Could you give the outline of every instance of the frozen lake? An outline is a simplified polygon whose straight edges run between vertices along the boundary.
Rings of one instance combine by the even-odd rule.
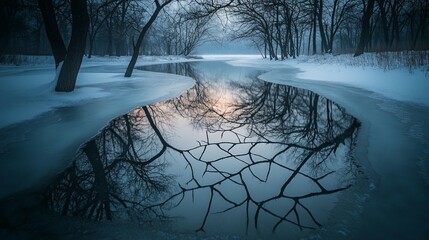
[[[61,143],[71,146],[57,157],[64,159],[73,159],[72,163],[65,161],[58,163],[56,175],[40,166],[36,169],[46,180],[33,184],[29,191],[19,194],[19,201],[3,200],[2,209],[20,208],[18,216],[2,215],[4,225],[17,230],[3,232],[6,236],[27,237],[41,237],[46,236],[71,239],[77,236],[90,239],[116,236],[121,239],[148,238],[186,238],[199,237],[265,239],[332,238],[359,239],[370,234],[376,238],[389,237],[424,239],[428,234],[429,187],[427,182],[429,118],[428,108],[388,100],[358,89],[306,82],[276,83],[258,79],[264,70],[247,67],[234,67],[223,62],[200,62],[144,66],[141,70],[165,72],[189,76],[196,80],[196,85],[178,97],[151,105],[139,107],[114,119],[94,137],[91,130],[86,136],[87,141],[69,144],[67,139],[62,139]],[[17,157],[55,149],[57,141],[37,143],[37,134],[29,130],[32,122],[18,128],[21,134],[29,131],[34,142],[26,143],[27,149],[8,147],[4,156]],[[33,122],[56,133],[56,118],[74,117],[67,107],[40,121]],[[14,137],[13,128],[2,129],[3,139]],[[95,128],[71,125],[66,131],[82,131]],[[134,226],[151,226],[155,232],[135,230]],[[9,175],[22,174],[27,166],[21,166]],[[292,69],[285,69],[284,77],[291,76]],[[73,153],[78,144],[83,144],[74,157]],[[111,227],[109,220],[122,224]],[[109,107],[98,101],[98,108]]]

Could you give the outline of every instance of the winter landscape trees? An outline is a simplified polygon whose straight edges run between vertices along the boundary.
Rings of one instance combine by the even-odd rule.
[[[141,30],[150,19],[151,13],[155,13],[157,1],[162,8],[158,10],[155,20],[160,15],[162,19],[158,21],[153,20],[154,27],[146,29],[147,35],[142,42],[138,54],[191,54],[193,49],[174,49],[178,46],[169,46],[163,42],[175,38],[174,43],[187,45],[211,35],[206,23],[217,21],[206,17],[217,14],[226,19],[234,30],[231,38],[248,38],[261,50],[264,56],[275,58],[276,53],[280,58],[302,54],[355,52],[358,48],[360,39],[365,38],[363,46],[365,51],[423,50],[428,48],[427,38],[429,13],[429,0],[379,0],[363,1],[341,0],[271,0],[265,1],[247,0],[233,1],[229,0],[193,1],[165,1],[121,0],[86,0],[89,23],[85,52],[88,57],[94,55],[131,55],[134,51],[134,45],[138,42]],[[27,0],[2,1],[1,18],[5,24],[1,25],[3,54],[48,54],[52,51],[47,43],[47,37],[40,28],[41,24],[50,25],[45,21],[36,24],[35,18],[41,20],[43,15],[35,3]],[[39,1],[51,4],[57,21],[59,31],[63,37],[66,44],[70,41],[72,24],[70,0]],[[160,50],[157,44],[166,45]],[[171,7],[164,8],[167,4]]]
[[[38,0],[38,4],[28,0],[0,0],[1,7],[0,19],[2,19],[0,56],[23,54],[54,54],[56,67],[64,61],[58,77],[57,91],[72,91],[83,55],[89,58],[94,55],[128,55],[132,57],[125,73],[126,78],[130,76],[140,54],[157,55],[173,54],[178,55],[188,55],[194,53],[197,46],[212,37],[219,28],[213,29],[217,21],[224,21],[230,30],[229,39],[248,39],[264,58],[275,60],[283,60],[290,57],[294,58],[302,54],[347,53],[354,52],[356,57],[366,51],[384,51],[425,50],[429,48],[428,38],[429,0],[377,0],[363,1],[341,0],[269,0],[265,1],[247,0],[204,0],[192,1],[158,0],[154,1],[144,0]]]
[[[44,19],[46,32],[47,32],[49,41],[56,61],[56,68],[60,67],[59,72],[58,79],[55,90],[59,92],[69,92],[74,90],[76,83],[76,79],[82,62],[82,58],[84,54],[86,45],[86,37],[88,32],[89,20],[87,9],[87,4],[86,0],[72,0],[70,4],[72,19],[72,28],[70,41],[67,48],[66,47],[60,34],[56,20],[55,11],[52,2],[49,0],[38,0],[39,6]]]
[[[238,37],[245,37],[252,38],[258,49],[263,49],[262,54],[266,57],[276,59],[279,54],[282,59],[289,56],[294,57],[302,53],[312,54],[321,53],[335,53],[354,52],[358,55],[365,51],[379,51],[418,50],[427,49],[428,45],[425,40],[425,35],[427,31],[428,9],[429,1],[372,0],[368,1],[333,0],[275,0],[265,1],[245,0],[233,7],[231,12],[239,28]]]

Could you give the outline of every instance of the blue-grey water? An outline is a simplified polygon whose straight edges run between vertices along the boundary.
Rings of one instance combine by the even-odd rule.
[[[202,63],[168,64],[144,67],[143,70],[167,72],[189,76],[196,80],[196,85],[177,98],[151,105],[139,107],[113,120],[95,137],[87,141],[77,153],[72,163],[40,191],[42,206],[57,214],[102,221],[131,221],[135,223],[160,222],[173,232],[197,233],[199,237],[208,234],[243,237],[252,239],[263,238],[295,238],[313,234],[327,222],[340,194],[353,186],[363,175],[353,154],[360,123],[334,102],[307,90],[261,81],[256,78],[261,72],[256,69],[233,67],[221,62],[206,62]]]
[[[256,69],[231,66],[222,62],[201,62],[144,66],[140,70],[165,72],[189,76],[196,80],[195,86],[176,98],[146,106],[142,106],[114,119],[94,137],[83,143],[70,164],[59,173],[14,198],[2,200],[0,204],[2,233],[9,237],[29,239],[33,238],[72,239],[78,236],[89,239],[96,239],[211,238],[279,239],[318,238],[324,231],[341,231],[333,228],[346,220],[340,217],[363,206],[349,206],[349,201],[370,196],[364,191],[375,187],[368,179],[373,177],[366,160],[357,158],[355,152],[361,126],[360,121],[347,113],[345,109],[329,99],[308,90],[262,81],[257,78],[262,72]]]

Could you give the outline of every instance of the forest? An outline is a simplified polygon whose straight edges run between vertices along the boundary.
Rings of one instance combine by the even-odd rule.
[[[139,55],[190,55],[203,41],[216,40],[217,30],[214,26],[219,24],[228,29],[229,40],[240,39],[248,39],[264,58],[280,60],[305,54],[343,53],[354,52],[356,57],[366,51],[427,50],[429,43],[425,40],[428,29],[429,0],[371,0],[367,1],[337,0],[270,0],[266,1],[246,0],[197,0],[193,1],[179,0],[150,1],[130,0],[39,0],[37,2],[29,0],[1,0],[1,18],[2,24],[0,44],[0,61],[5,62],[5,55],[27,54],[38,55],[54,54],[56,68],[64,61],[58,79],[56,91],[67,92],[73,91],[83,56],[90,58],[94,55],[115,56],[132,55],[131,59],[124,76],[131,76]]]
[[[298,56],[302,54],[339,53],[375,51],[427,50],[429,46],[427,39],[429,28],[429,0],[267,0],[263,1],[251,0],[167,0],[163,1],[143,0],[38,0],[1,0],[1,21],[0,56],[19,54],[48,55],[52,52],[46,32],[56,35],[62,39],[65,48],[73,37],[73,26],[79,25],[82,29],[79,38],[83,38],[86,56],[99,55],[119,56],[132,55],[136,46],[142,44],[137,53],[149,55],[189,55],[202,42],[216,38],[215,24],[228,29],[228,39],[249,39],[265,58],[282,59]]]

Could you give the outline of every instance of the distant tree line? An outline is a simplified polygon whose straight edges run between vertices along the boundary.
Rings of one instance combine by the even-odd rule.
[[[253,0],[199,0],[190,2],[174,0],[167,4],[172,6],[159,16],[160,20],[147,30],[147,35],[142,41],[142,46],[139,50],[139,54],[158,55],[189,55],[202,41],[210,36],[210,15],[221,9],[225,11],[236,30],[232,38],[236,39],[245,38],[251,40],[264,57],[275,59],[283,59],[304,54],[354,52],[372,51],[423,50],[429,48],[429,0],[267,0],[263,1]],[[148,0],[86,0],[89,23],[85,52],[89,58],[94,54],[99,55],[119,56],[131,55],[139,34],[139,28],[149,20],[154,1]],[[37,2],[33,0],[0,0],[1,9],[0,16],[0,54],[24,54],[43,55],[52,53],[46,36],[43,19]],[[60,33],[66,44],[71,40],[72,17],[70,0],[41,1],[52,2]],[[196,12],[207,13],[204,18],[194,17]]]
[[[295,57],[304,53],[309,55],[320,53],[339,53],[354,52],[358,55],[366,51],[428,50],[429,46],[429,0],[290,0],[268,0],[264,1],[252,0],[240,0],[237,4],[230,8],[230,12],[236,24],[237,31],[234,38],[250,38],[264,57],[272,59]]]
[[[93,54],[114,56],[130,55],[132,56],[124,76],[129,77],[131,76],[139,55],[144,54],[155,55],[172,54],[188,55],[203,41],[209,30],[209,19],[212,15],[193,17],[195,11],[199,11],[200,4],[180,4],[183,1],[169,0],[19,0],[0,0],[0,20],[2,20],[0,43],[0,58],[5,54],[53,54],[55,61],[55,66],[59,72],[55,91],[69,92],[74,90],[77,77],[84,54],[90,59]],[[157,21],[159,26],[155,26],[155,20],[163,15],[168,15],[163,17],[165,21]]]

